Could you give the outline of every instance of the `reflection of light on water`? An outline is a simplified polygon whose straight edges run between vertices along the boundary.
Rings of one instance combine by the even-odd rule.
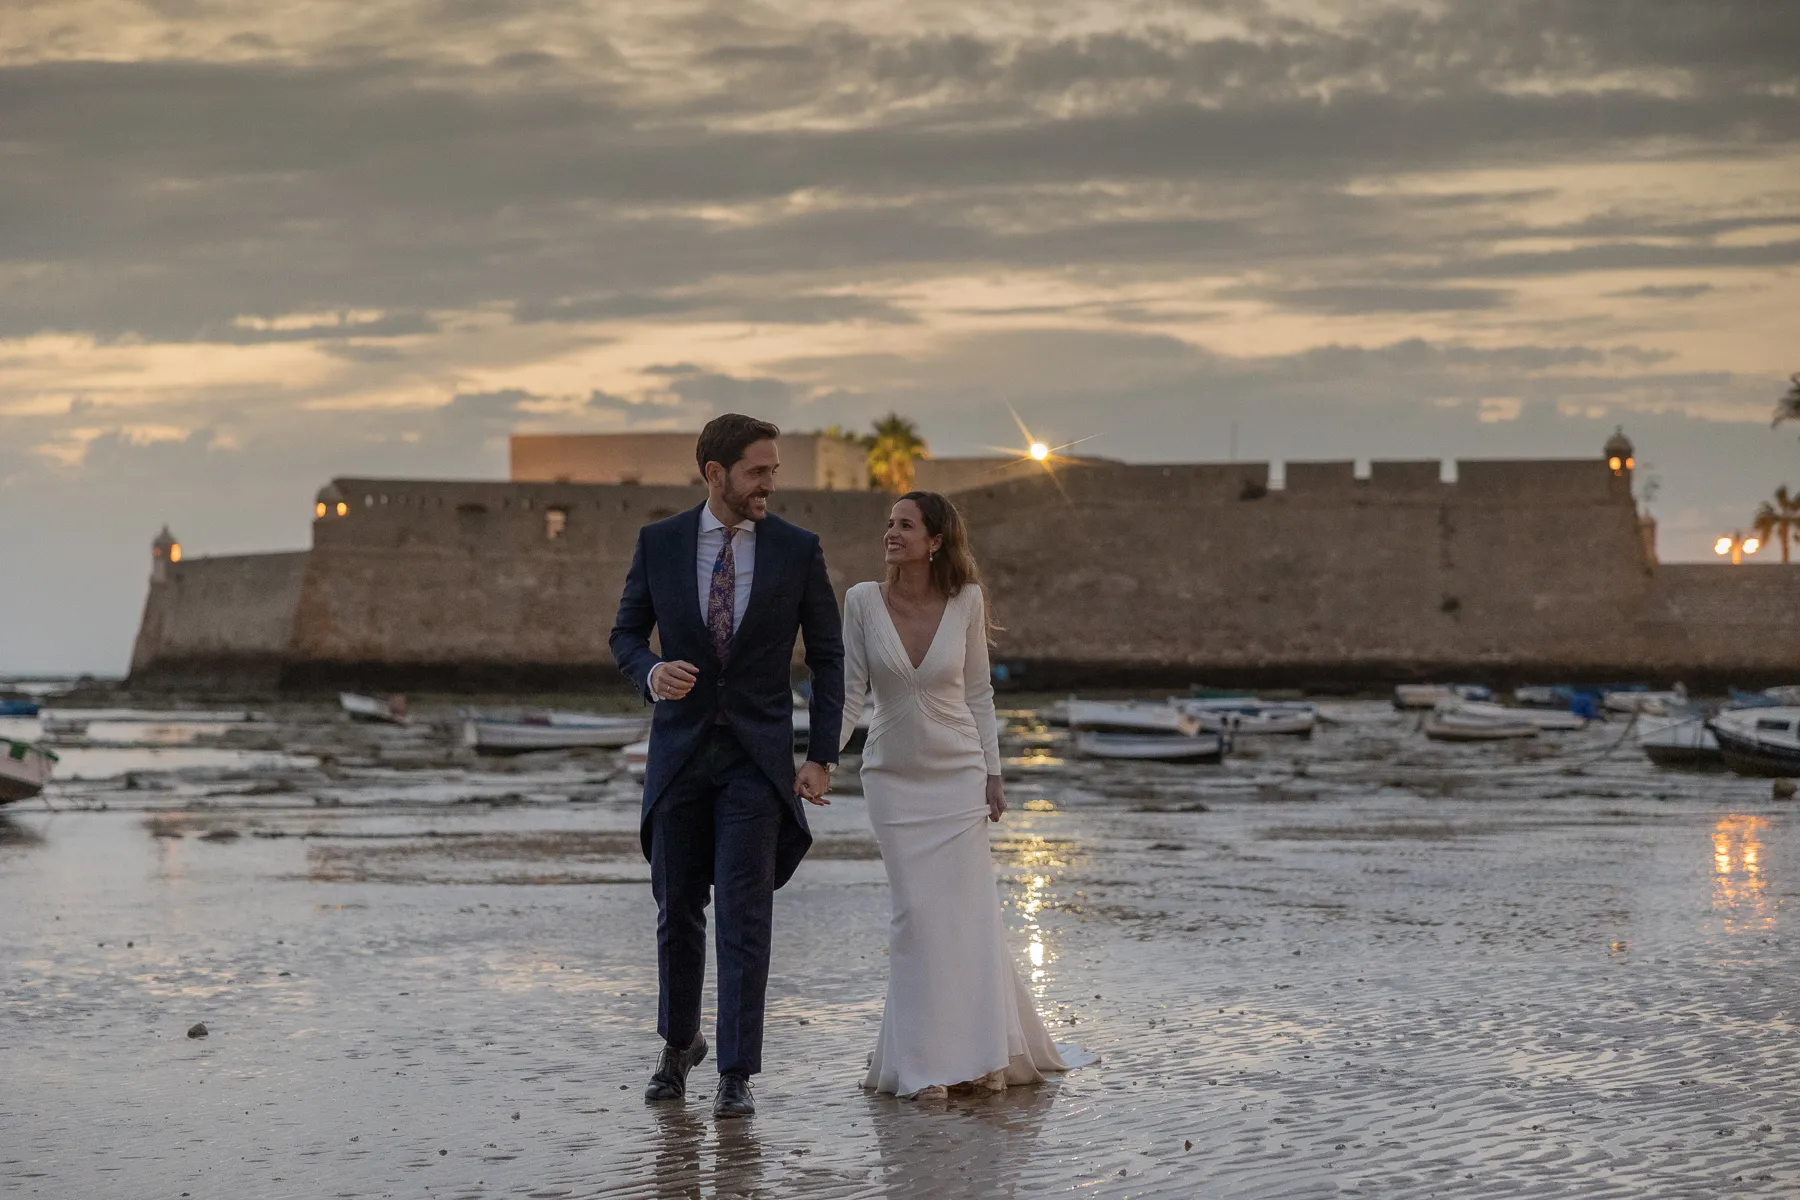
[[[1034,988],[1041,984],[1048,973],[1043,968],[1047,957],[1042,928],[1037,917],[1044,905],[1044,891],[1049,881],[1048,877],[1041,875],[1032,875],[1027,881],[1025,893],[1020,907],[1028,928],[1028,953],[1032,966],[1030,981]]]
[[[1774,919],[1767,895],[1759,831],[1767,825],[1765,817],[1733,813],[1720,819],[1713,829],[1714,887],[1714,908],[1724,911],[1727,931],[1740,932],[1771,928]]]

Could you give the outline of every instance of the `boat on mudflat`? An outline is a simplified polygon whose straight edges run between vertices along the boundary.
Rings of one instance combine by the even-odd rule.
[[[1169,703],[1197,720],[1201,732],[1229,732],[1238,736],[1272,735],[1311,736],[1318,721],[1317,706],[1308,702],[1260,701],[1252,697],[1212,699],[1174,699]]]
[[[1051,720],[1068,725],[1073,730],[1110,733],[1192,737],[1200,733],[1200,723],[1195,717],[1174,704],[1163,702],[1128,701],[1119,702],[1085,701],[1072,697],[1051,710]]]
[[[1395,707],[1402,710],[1431,709],[1446,701],[1488,701],[1492,699],[1492,690],[1480,685],[1466,684],[1403,684],[1395,686],[1393,702]]]
[[[406,701],[404,695],[373,696],[343,692],[339,694],[340,707],[353,721],[402,725],[409,723]]]
[[[1121,760],[1193,763],[1220,763],[1230,743],[1224,735],[1207,733],[1190,736],[1163,734],[1136,734],[1079,730],[1074,734],[1076,753],[1084,757]]]
[[[40,710],[39,705],[34,701],[22,699],[0,699],[0,717],[28,717],[37,716]]]
[[[1639,739],[1640,747],[1652,763],[1660,767],[1694,769],[1715,769],[1724,767],[1724,759],[1719,742],[1704,717],[1694,716],[1646,729]]]
[[[1721,712],[1708,723],[1718,742],[1725,765],[1738,774],[1756,776],[1800,777],[1800,706],[1753,708]]]
[[[1507,740],[1537,736],[1540,731],[1536,725],[1521,719],[1499,719],[1482,716],[1471,716],[1452,710],[1434,710],[1423,721],[1423,733],[1431,740],[1453,742],[1478,742]]]
[[[53,752],[32,743],[0,737],[0,805],[37,796],[49,781],[58,758]]]
[[[472,714],[464,720],[463,743],[480,753],[519,753],[542,750],[586,748],[622,748],[645,737],[649,727],[648,717],[620,717],[578,713],[548,712],[508,718]]]
[[[1587,719],[1573,712],[1524,708],[1509,708],[1497,703],[1474,701],[1464,701],[1440,704],[1435,712],[1456,714],[1466,718],[1505,723],[1526,723],[1543,732],[1562,732],[1579,731],[1587,725]]]
[[[1604,706],[1608,711],[1646,715],[1669,715],[1686,703],[1687,697],[1684,689],[1678,689],[1667,691],[1629,690],[1608,691],[1604,698]]]

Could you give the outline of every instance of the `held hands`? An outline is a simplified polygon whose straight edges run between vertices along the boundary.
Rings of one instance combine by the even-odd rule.
[[[1004,797],[1003,780],[1002,775],[989,775],[986,781],[986,800],[990,822],[999,822],[1006,810],[1006,802]]]
[[[799,771],[794,784],[794,792],[811,804],[825,806],[831,804],[827,797],[830,779],[829,774],[821,764],[809,760],[803,764]]]
[[[691,691],[698,677],[697,667],[683,659],[660,663],[651,669],[649,684],[652,695],[661,700],[678,700],[683,698]]]

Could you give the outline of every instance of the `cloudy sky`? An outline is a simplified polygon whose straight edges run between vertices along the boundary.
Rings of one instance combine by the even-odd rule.
[[[144,592],[150,539],[166,520],[194,555],[305,546],[313,491],[334,474],[502,478],[511,430],[688,429],[731,407],[801,428],[910,414],[941,454],[1015,443],[1008,403],[1048,438],[1132,461],[1226,458],[1269,459],[1593,455],[1616,423],[1636,439],[1668,558],[1698,558],[1779,483],[1800,484],[1800,440],[1767,422],[1800,353],[1800,18],[1778,0],[1233,0],[700,3],[588,0],[8,0],[0,49],[0,669],[123,671]]]

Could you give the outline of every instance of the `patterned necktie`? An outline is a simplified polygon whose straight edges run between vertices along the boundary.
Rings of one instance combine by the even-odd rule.
[[[722,527],[723,542],[713,567],[708,595],[706,619],[717,659],[723,665],[728,659],[732,642],[736,583],[735,561],[733,538],[737,531],[736,527]]]

